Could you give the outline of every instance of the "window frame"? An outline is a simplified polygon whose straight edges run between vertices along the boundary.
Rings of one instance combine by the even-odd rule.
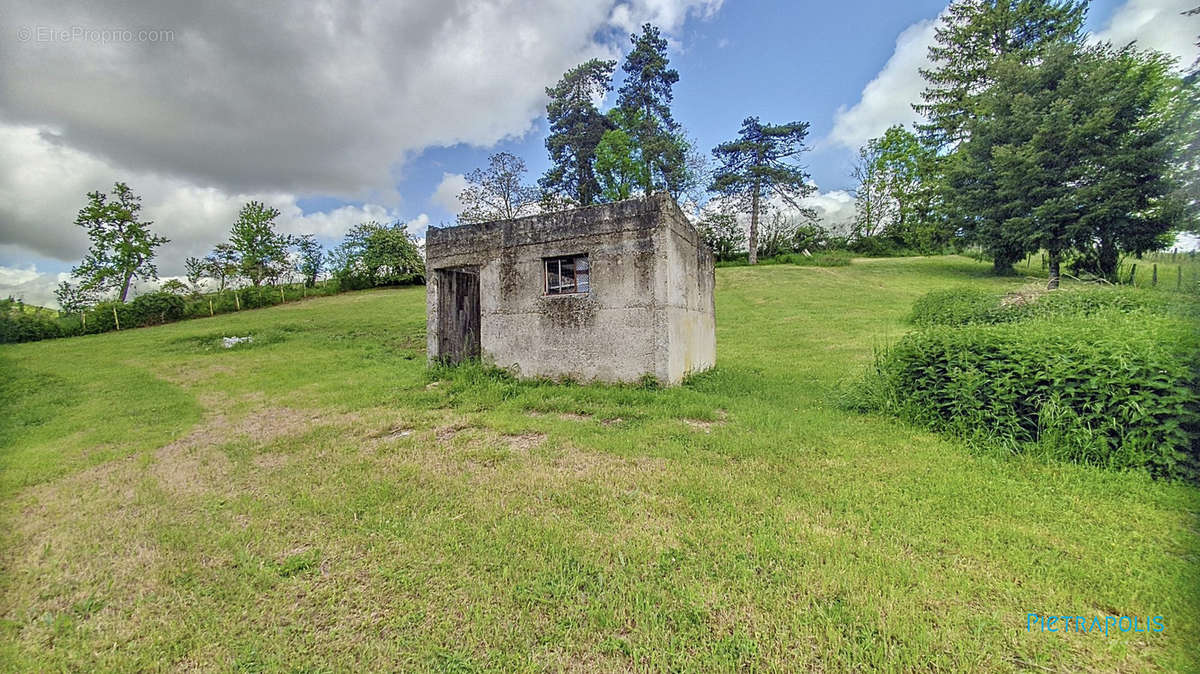
[[[590,261],[587,253],[553,256],[542,258],[543,278],[543,297],[554,297],[570,295],[585,295],[590,294],[591,287],[590,278]],[[561,282],[562,276],[562,266],[564,262],[571,262],[571,269],[572,285],[566,285]],[[582,260],[584,273],[588,279],[585,289],[580,290],[579,275],[579,269]],[[551,264],[556,264],[555,274],[559,279],[558,285],[551,287]]]

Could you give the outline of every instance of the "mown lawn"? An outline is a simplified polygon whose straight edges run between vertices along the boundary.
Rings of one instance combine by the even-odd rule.
[[[987,266],[960,258],[859,261],[842,268],[731,268],[718,271],[718,368],[676,389],[514,383],[473,368],[434,378],[424,367],[424,289],[363,292],[149,329],[0,348],[0,670],[462,671],[770,670],[1075,671],[1194,670],[1200,667],[1200,489],[1084,467],[975,453],[958,443],[885,418],[855,415],[837,406],[837,390],[871,360],[874,347],[902,334],[912,300],[930,289],[965,283],[998,287],[1022,282],[986,277]],[[1026,614],[1164,616],[1164,632],[1103,634],[1026,632]],[[255,342],[228,351],[214,346],[221,336],[250,334]]]

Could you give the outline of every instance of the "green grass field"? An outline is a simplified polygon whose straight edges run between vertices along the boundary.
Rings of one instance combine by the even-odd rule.
[[[121,333],[0,347],[0,670],[440,671],[649,670],[1196,671],[1200,659],[1200,489],[1092,468],[985,454],[887,418],[855,415],[838,407],[836,391],[871,361],[874,348],[903,334],[911,302],[929,289],[964,284],[999,288],[1024,282],[987,277],[988,265],[953,257],[867,260],[836,268],[777,266],[718,270],[718,368],[672,390],[512,382],[475,368],[431,376],[424,362],[424,288],[361,292]],[[1164,617],[1163,632],[1097,634],[1026,631],[1028,614]],[[220,337],[250,334],[255,343],[226,350],[215,346]]]

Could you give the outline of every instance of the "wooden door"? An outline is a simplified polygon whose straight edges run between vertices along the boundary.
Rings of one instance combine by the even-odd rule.
[[[449,363],[459,363],[465,360],[477,359],[481,356],[480,337],[480,289],[478,268],[461,268],[449,270],[438,270],[439,314],[439,353],[442,360]]]

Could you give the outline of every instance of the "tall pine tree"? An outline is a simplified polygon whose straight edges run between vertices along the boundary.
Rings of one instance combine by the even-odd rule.
[[[606,132],[613,126],[609,119],[597,109],[596,104],[610,89],[615,62],[593,59],[566,72],[555,86],[545,89],[549,100],[547,110],[550,133],[546,140],[551,165],[538,184],[548,193],[559,194],[581,206],[593,204],[602,192],[595,174],[595,150]]]
[[[809,126],[808,122],[794,122],[778,125],[761,123],[757,116],[745,119],[737,139],[720,144],[711,151],[719,163],[709,189],[736,202],[750,216],[749,239],[749,264],[757,264],[758,227],[761,214],[767,207],[772,196],[811,217],[816,214],[811,210],[800,206],[799,200],[817,190],[798,161],[801,153],[807,149],[803,142],[807,135]]]
[[[630,35],[633,47],[621,67],[627,76],[618,91],[617,106],[632,123],[627,131],[631,136],[644,167],[639,173],[644,181],[641,187],[647,194],[657,190],[665,190],[678,198],[688,183],[686,155],[688,149],[678,124],[671,114],[672,88],[679,80],[679,72],[669,67],[666,39],[662,37],[658,28],[648,23],[643,26],[641,35]]]
[[[975,115],[980,95],[987,90],[993,80],[989,70],[998,60],[1011,56],[1025,63],[1032,63],[1046,46],[1061,42],[1080,42],[1088,4],[1087,0],[955,0],[947,9],[935,31],[936,42],[928,51],[934,67],[920,71],[927,83],[921,103],[912,106],[928,120],[919,127],[926,140],[936,147],[951,146],[965,139],[967,122]]]
[[[1171,197],[1174,185],[1168,178],[1175,121],[1172,112],[1177,83],[1170,74],[1169,61],[1161,55],[1103,45],[1089,48],[1066,44],[1047,49],[1037,66],[1013,58],[1005,59],[994,69],[995,83],[980,100],[979,114],[967,124],[969,138],[954,155],[947,178],[960,211],[971,213],[975,237],[997,258],[1012,258],[1044,248],[1048,252],[1051,288],[1057,287],[1061,264],[1070,253],[1088,270],[1112,279],[1120,251],[1136,254],[1161,247],[1176,224],[1179,210]]]

